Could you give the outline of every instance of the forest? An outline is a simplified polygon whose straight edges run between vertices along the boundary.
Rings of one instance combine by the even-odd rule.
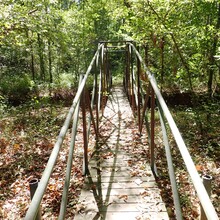
[[[29,204],[28,187],[27,183],[30,177],[36,174],[40,177],[50,153],[69,106],[77,88],[79,76],[85,72],[100,41],[132,41],[137,45],[145,58],[145,62],[149,69],[155,76],[163,95],[188,146],[199,173],[208,173],[214,176],[212,197],[211,198],[219,216],[220,214],[219,200],[220,192],[220,146],[219,129],[220,121],[219,116],[220,94],[220,0],[51,0],[0,0],[0,150],[0,219],[23,219]],[[193,194],[188,184],[188,176],[181,166],[176,168],[177,176],[182,179],[180,185],[186,183],[189,188],[181,194],[181,202],[183,206],[184,219],[196,219],[198,216],[193,199],[189,199],[187,195]],[[111,63],[113,78],[120,81],[125,67],[120,53],[111,55]],[[57,213],[59,192],[47,196],[45,200],[49,201],[49,205],[45,206],[45,219],[53,219],[51,212]],[[81,186],[83,178],[79,173],[74,190]],[[167,171],[161,168],[162,177],[166,179]],[[35,157],[36,151],[42,155],[41,161]],[[174,152],[175,156],[174,161],[178,164],[178,153]],[[158,152],[159,161],[163,160],[162,152]],[[55,192],[54,185],[51,183],[50,190]],[[78,174],[81,168],[76,166],[75,170]],[[173,207],[169,208],[171,217]],[[64,166],[60,163],[60,169]]]

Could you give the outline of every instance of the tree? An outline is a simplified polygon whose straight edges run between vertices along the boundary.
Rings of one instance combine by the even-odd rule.
[[[149,49],[149,57],[152,70],[156,72],[161,72],[162,66],[158,61],[161,53],[161,42],[166,42],[163,45],[163,63],[165,71],[166,80],[173,82],[173,79],[181,88],[192,88],[205,83],[206,81],[210,92],[212,78],[219,70],[213,58],[219,45],[218,38],[219,29],[218,24],[218,12],[219,4],[217,0],[209,1],[169,1],[165,0],[161,2],[157,0],[151,1],[138,0],[136,1],[129,1],[129,5],[126,19],[121,29],[126,31],[133,39],[141,44],[147,45]],[[171,75],[172,68],[174,75]],[[207,75],[203,73],[207,71]]]

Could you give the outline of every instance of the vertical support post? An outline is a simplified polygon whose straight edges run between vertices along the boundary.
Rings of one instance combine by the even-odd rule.
[[[176,218],[178,220],[182,220],[182,214],[180,202],[178,190],[175,177],[175,173],[172,159],[172,155],[171,152],[167,135],[166,128],[163,111],[161,108],[160,104],[158,104],[159,108],[159,113],[161,125],[163,136],[163,140],[165,148],[166,157],[167,159],[168,171],[171,184],[172,191],[174,203]]]
[[[202,178],[203,184],[209,196],[211,195],[211,186],[212,176],[208,175],[206,175],[202,176]],[[203,208],[201,204],[200,207],[201,216],[200,214],[200,220],[207,220],[207,218]]]
[[[141,64],[139,59],[137,56],[137,80],[138,92],[137,90],[138,94],[138,107],[137,105],[138,120],[139,131],[141,134],[141,120],[140,109],[141,111],[140,104],[140,82],[141,68]]]
[[[127,52],[128,48],[127,50],[128,46],[129,45],[125,45],[125,50],[124,54],[125,52],[124,56],[125,55],[124,65],[124,69],[123,84],[124,88],[126,95],[127,93],[127,80],[126,82],[127,78]]]
[[[97,134],[98,134],[99,134],[99,116],[98,101],[98,72],[95,72],[95,102],[96,118],[96,128]],[[98,135],[97,136],[96,134],[96,141],[98,144]]]
[[[31,201],[34,196],[36,190],[38,186],[38,182],[39,182],[37,178],[32,179],[29,183],[30,193],[31,199]],[[37,214],[34,220],[41,220],[41,207],[39,207]]]
[[[101,55],[102,53],[101,57],[100,66],[99,76],[99,80],[98,95],[97,93],[98,97],[98,103],[97,101],[98,109],[98,115],[99,117],[99,112],[101,108],[102,92],[103,88],[102,90],[103,84],[103,70],[104,54],[104,46],[102,46],[101,51]]]
[[[150,152],[150,160],[152,172],[153,172],[155,176],[156,175],[155,166],[155,153],[154,155],[155,144],[154,139],[155,139],[154,135],[155,137],[155,95],[152,85],[151,88],[151,135]]]
[[[131,65],[131,69],[130,73],[132,74],[130,74],[131,80],[131,90],[130,88],[131,94],[131,98],[132,110],[135,115],[135,102],[134,87],[134,83],[135,83],[133,75],[134,68],[133,67],[133,60],[132,51],[132,47],[130,47],[131,50],[130,55],[131,59],[130,57],[131,61],[130,60]]]
[[[90,130],[91,122],[92,122],[94,129],[96,137],[98,136],[97,129],[96,131],[96,126],[92,110],[91,103],[89,95],[89,93],[86,89],[86,102],[88,105],[89,110],[90,114],[89,123],[87,131],[87,141],[89,138]]]
[[[88,172],[88,145],[87,134],[86,117],[86,112],[85,95],[85,89],[84,87],[82,94],[81,100],[82,106],[82,110],[83,126],[83,132],[84,146],[84,150],[83,167],[83,175],[86,175]]]
[[[109,94],[110,90],[110,89],[112,85],[112,78],[109,68],[109,56],[107,46],[106,47],[106,59],[105,61],[106,65],[105,63],[106,73],[106,80],[107,84],[106,89]]]
[[[127,93],[130,104],[131,103],[130,88],[130,45],[128,45],[127,50],[128,50],[127,53],[127,86],[126,84],[127,88]]]
[[[128,89],[129,91],[128,86],[128,82],[129,68],[129,46],[127,43],[126,48],[126,53],[125,51],[126,55],[125,72],[125,91],[129,99],[129,96]]]
[[[104,109],[104,99],[106,95],[107,87],[107,64],[106,66],[107,58],[107,43],[105,43],[104,48],[103,66],[103,85],[102,89],[101,104],[101,109],[103,115]]]

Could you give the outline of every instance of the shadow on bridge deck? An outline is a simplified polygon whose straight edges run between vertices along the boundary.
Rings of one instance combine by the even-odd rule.
[[[79,212],[75,215],[74,219],[79,220],[94,219],[126,219],[130,220],[134,219],[138,220],[157,219],[169,219],[166,210],[165,206],[161,199],[160,192],[156,184],[153,174],[147,161],[147,156],[148,148],[146,134],[140,136],[130,107],[122,88],[118,86],[113,88],[108,100],[100,126],[100,132],[101,136],[97,148],[92,157],[89,163],[89,174],[86,178],[84,186],[81,192],[80,200],[81,208]]]

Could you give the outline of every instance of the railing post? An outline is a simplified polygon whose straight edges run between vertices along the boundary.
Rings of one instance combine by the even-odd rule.
[[[130,56],[130,45],[128,45],[127,51],[128,49],[127,60],[127,93],[130,104],[131,102],[131,94],[130,96],[131,91],[130,78],[130,61],[131,63]]]
[[[132,54],[133,55],[132,51],[132,47],[130,47],[130,59],[131,69],[130,71],[131,75],[130,73],[131,79],[131,90],[130,88],[131,94],[131,103],[134,116],[135,114],[135,96],[134,92],[135,84],[134,86],[135,81],[133,76],[134,72],[133,62],[133,58]]]
[[[34,196],[36,190],[38,186],[38,182],[39,182],[37,178],[33,178],[29,183],[30,193],[31,199],[31,201]],[[41,220],[41,207],[39,207],[37,214],[34,220]]]
[[[174,203],[176,218],[178,220],[182,220],[182,214],[180,202],[178,190],[176,182],[175,173],[172,158],[172,156],[167,135],[165,122],[163,112],[159,103],[158,102],[160,120],[161,124],[161,127],[163,135],[163,141],[165,148],[166,157],[167,159],[168,171],[170,179],[172,191],[173,195]]]
[[[202,178],[203,184],[209,196],[211,195],[211,186],[212,176],[208,175],[206,175],[202,176]],[[207,220],[207,218],[203,208],[201,204],[200,206],[200,220]]]
[[[141,111],[140,106],[140,82],[141,68],[141,64],[139,59],[137,56],[137,80],[138,92],[137,90],[138,96],[138,107],[137,105],[138,120],[139,131],[141,134],[141,120],[140,109]]]
[[[125,64],[124,73],[125,71],[124,78],[124,82],[123,80],[124,88],[125,92],[128,97],[128,52],[129,48],[128,50],[129,45],[127,44],[126,43],[125,54]]]
[[[155,136],[154,138],[155,134],[155,95],[153,87],[151,87],[151,118],[150,122],[151,126],[151,133],[150,131],[151,136],[150,141],[151,139],[150,146],[150,159],[151,169],[154,174],[155,175],[157,176],[156,168],[155,163],[155,151],[154,153],[155,147]]]
[[[85,89],[84,87],[81,99],[82,106],[82,110],[83,126],[83,133],[84,145],[84,149],[83,166],[83,175],[86,175],[88,171],[88,145],[87,134],[86,117],[86,112],[85,95]]]
[[[96,138],[97,143],[98,141],[99,135],[98,137],[99,129],[99,116],[98,101],[98,72],[95,72],[95,95],[94,100],[95,98],[95,103],[96,119],[96,132],[97,130]]]
[[[103,50],[104,48],[103,60],[102,69],[103,67],[102,73],[103,71],[102,77],[103,75],[102,79],[103,81],[101,93],[102,93],[101,96],[101,111],[103,116],[104,108],[104,99],[106,94],[107,86],[107,70],[106,66],[107,58],[107,44],[106,42],[104,46]]]

